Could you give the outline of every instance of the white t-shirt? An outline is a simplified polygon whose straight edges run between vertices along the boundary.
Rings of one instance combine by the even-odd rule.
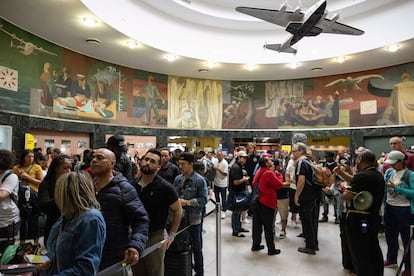
[[[405,195],[398,193],[395,192],[393,188],[387,188],[387,201],[386,199],[387,204],[391,205],[392,206],[406,207],[410,206],[410,201]],[[396,171],[394,170],[391,175],[389,179],[396,186],[401,184],[401,179],[403,175],[404,171],[405,170]]]
[[[223,176],[217,169],[213,182],[215,186],[224,188],[228,186],[228,163],[225,159],[223,159],[219,162],[218,162],[216,166],[222,171],[225,172],[227,172],[227,176]]]
[[[18,208],[16,204],[10,196],[9,196],[0,201],[0,228],[6,227],[13,221],[16,223],[20,221],[20,213]],[[0,175],[0,190],[7,191],[9,194],[14,193],[17,197],[18,191],[18,185],[19,181],[17,175],[13,173],[6,178],[2,184],[1,181],[6,174],[10,172],[10,169]]]
[[[293,159],[290,159],[286,168],[286,173],[287,171],[290,175],[290,188],[295,189],[296,189],[296,179],[295,172],[296,168],[295,163]]]

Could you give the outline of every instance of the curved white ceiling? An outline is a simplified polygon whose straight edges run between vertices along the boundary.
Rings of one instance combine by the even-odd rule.
[[[122,66],[164,74],[208,79],[231,80],[279,80],[315,77],[361,71],[390,66],[414,61],[414,0],[328,0],[327,7],[330,17],[336,12],[341,13],[338,21],[365,30],[365,35],[355,37],[342,35],[322,34],[316,37],[304,38],[296,44],[298,49],[297,55],[276,52],[269,50],[264,51],[262,47],[264,43],[278,43],[284,41],[289,35],[283,28],[234,11],[236,6],[247,6],[274,9],[279,9],[284,0],[101,0],[61,0],[57,1],[43,0],[0,0],[0,17],[38,36],[63,47],[94,58]],[[318,0],[287,0],[289,6],[294,10],[298,4],[308,8]],[[95,16],[103,20],[93,27],[85,26],[81,19],[86,16]],[[398,42],[402,48],[396,53],[387,52],[383,47]],[[125,43],[132,38],[143,43],[142,47],[129,49]],[[172,53],[178,56],[176,62],[168,62],[165,58],[165,53]],[[85,43],[87,38],[95,38],[101,41],[100,45]],[[345,62],[340,64],[335,61],[335,56],[346,55]],[[206,59],[218,62],[214,68],[207,68]],[[245,64],[256,63],[256,70],[248,71]],[[300,66],[293,70],[287,66],[292,62],[298,62]]]
[[[274,9],[278,9],[286,1],[274,0],[270,1],[260,0],[243,1],[231,0],[193,0],[189,1],[177,0],[164,0],[160,1],[146,0],[81,0],[84,4],[102,20],[124,34],[154,48],[180,56],[226,63],[246,64],[250,63],[259,64],[273,64],[324,59],[366,51],[413,38],[413,22],[414,1],[373,0],[359,1],[346,0],[328,1],[327,8],[329,12],[328,17],[332,17],[336,13],[340,14],[339,22],[364,30],[365,34],[361,36],[353,36],[322,34],[316,37],[304,38],[296,44],[298,49],[297,55],[279,53],[261,48],[264,43],[281,43],[290,35],[281,27],[254,18],[234,11],[236,6],[245,6]],[[317,1],[304,0],[300,2],[296,1],[287,1],[290,8],[294,9],[299,5],[307,9]]]

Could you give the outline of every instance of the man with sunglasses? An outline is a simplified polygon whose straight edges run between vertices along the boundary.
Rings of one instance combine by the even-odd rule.
[[[149,239],[147,243],[147,248],[163,240],[168,237],[166,226],[168,214],[170,210],[173,218],[169,224],[169,234],[170,236],[177,232],[181,221],[182,210],[178,195],[171,183],[170,183],[157,174],[161,166],[161,153],[156,149],[149,149],[142,158],[140,164],[140,168],[142,176],[136,188],[139,196],[149,216]],[[164,262],[165,252],[173,241],[175,239],[172,237],[159,248],[143,258],[133,269],[134,275],[141,275],[164,276]]]

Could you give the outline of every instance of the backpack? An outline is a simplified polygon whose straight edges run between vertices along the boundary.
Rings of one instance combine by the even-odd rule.
[[[307,161],[310,166],[312,170],[312,181],[309,181],[309,180],[305,178],[306,183],[316,190],[321,190],[325,187],[329,186],[331,184],[330,179],[330,178],[332,174],[330,170],[328,168],[320,166],[314,164],[309,161]]]
[[[406,168],[403,174],[402,179],[404,179],[405,183],[411,188],[409,181],[409,178],[410,174],[412,171],[407,168]]]
[[[18,207],[20,211],[20,216],[23,218],[29,218],[32,214],[36,214],[38,210],[38,194],[34,190],[30,188],[28,184],[24,183],[20,180],[18,186],[18,191],[17,195],[14,193],[10,193],[10,197],[15,203]],[[3,177],[1,181],[3,183],[6,178],[12,173],[10,172]]]
[[[260,191],[259,186],[259,181],[263,173],[258,177],[258,179],[256,183],[252,188],[251,196],[250,201],[250,206],[252,209],[257,207],[259,202]]]
[[[210,183],[212,183],[214,179],[216,174],[216,170],[213,168],[214,166],[213,162],[211,160],[207,159],[206,166],[206,171],[205,176]]]

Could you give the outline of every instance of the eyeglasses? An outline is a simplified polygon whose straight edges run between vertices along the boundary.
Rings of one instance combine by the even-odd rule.
[[[159,162],[157,160],[147,157],[143,159],[144,161],[149,162],[152,164],[156,164]]]
[[[297,150],[291,150],[292,153],[299,151]]]

